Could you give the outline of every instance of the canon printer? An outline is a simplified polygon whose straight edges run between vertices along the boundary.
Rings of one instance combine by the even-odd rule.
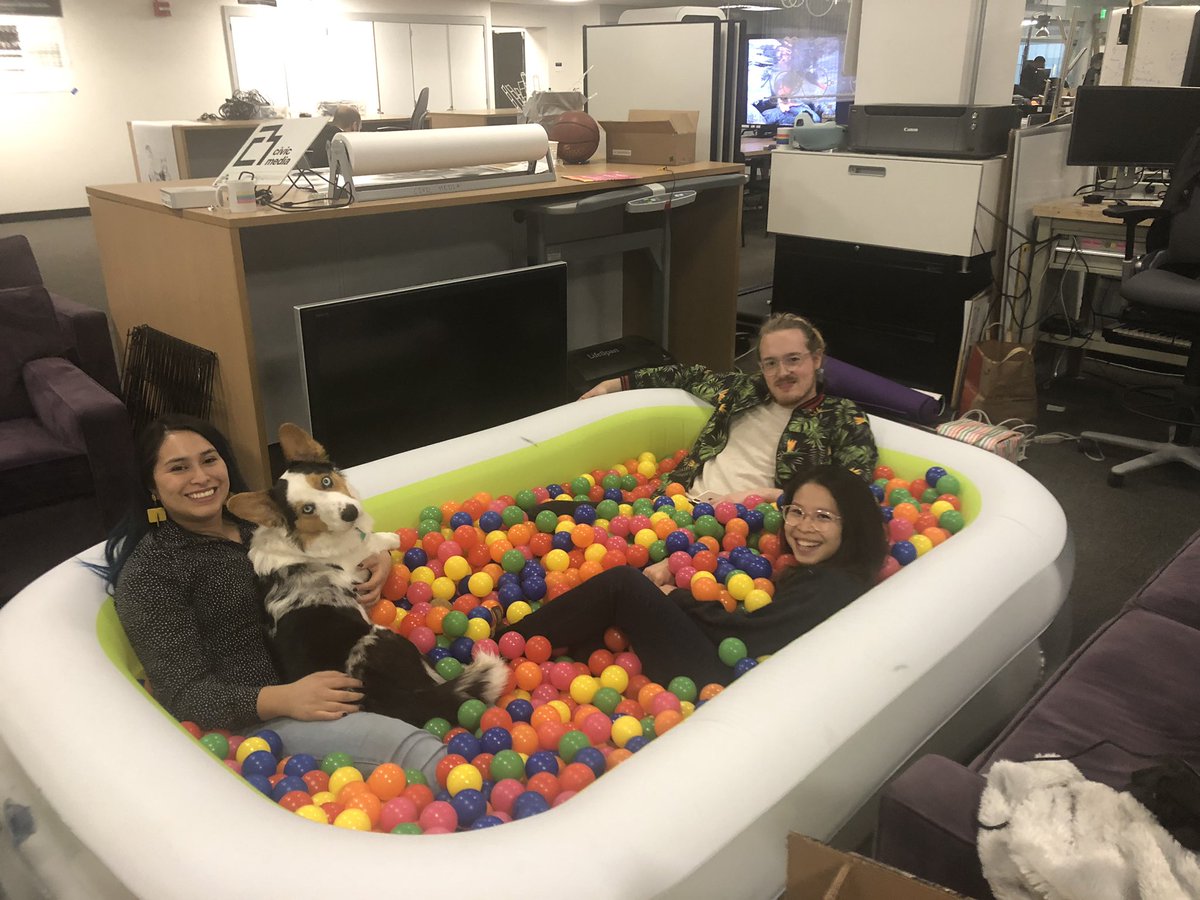
[[[1020,124],[1020,109],[1016,106],[875,104],[871,105],[852,105],[849,114],[848,138],[849,148],[854,151],[944,157],[988,158],[1006,153],[1009,132]]]

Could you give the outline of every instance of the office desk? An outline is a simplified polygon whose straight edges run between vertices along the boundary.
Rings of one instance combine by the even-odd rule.
[[[1018,321],[1013,324],[1023,343],[1032,343],[1040,339],[1068,349],[1088,350],[1182,365],[1186,362],[1182,355],[1111,343],[1098,334],[1091,337],[1067,338],[1042,334],[1038,325],[1049,315],[1063,311],[1052,309],[1053,298],[1046,278],[1051,271],[1060,273],[1071,272],[1119,279],[1122,274],[1125,238],[1125,227],[1119,220],[1103,215],[1103,209],[1111,204],[1084,204],[1081,197],[1069,197],[1036,205],[1032,209],[1037,252],[1032,255],[1029,266],[1029,302],[1027,310],[1017,309]],[[1144,254],[1148,222],[1137,226],[1135,234],[1135,254]]]
[[[261,124],[276,120],[262,119],[229,121],[223,120],[174,123],[170,126],[175,159],[180,179],[214,178],[222,172],[253,131]],[[366,131],[399,124],[408,125],[411,116],[368,115],[362,117],[362,129]],[[149,180],[142,171],[143,163],[134,134],[134,122],[127,122],[136,175],[138,181]]]
[[[443,128],[519,124],[521,111],[516,109],[506,110],[461,110],[431,111],[427,113],[429,128]]]
[[[612,168],[637,176],[630,181],[584,183],[568,180],[464,192],[362,202],[342,209],[310,209],[291,213],[266,209],[242,215],[211,209],[170,210],[159,202],[159,183],[93,186],[88,191],[112,318],[122,347],[129,328],[143,323],[216,352],[220,363],[214,418],[226,429],[249,482],[263,488],[268,478],[267,445],[280,421],[306,421],[292,308],[296,305],[525,266],[528,251],[525,225],[514,220],[522,204],[655,182],[663,177],[661,167],[623,165]],[[733,361],[742,190],[739,186],[701,191],[693,204],[672,211],[671,344],[679,360],[727,370]],[[653,335],[647,310],[653,305],[651,263],[632,253],[622,256],[624,333]],[[674,178],[742,173],[741,165],[703,162],[674,168]],[[647,223],[617,206],[606,221],[618,234],[643,229]],[[380,392],[380,409],[426,392],[401,385],[369,388]],[[571,175],[605,173],[606,163],[570,166]],[[456,350],[472,355],[483,348],[465,345]]]

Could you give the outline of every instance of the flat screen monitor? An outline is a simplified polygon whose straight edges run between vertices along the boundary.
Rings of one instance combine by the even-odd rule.
[[[805,111],[817,122],[835,119],[842,51],[842,38],[833,36],[810,37],[792,36],[750,36],[747,40],[747,93],[746,126],[765,126],[794,125],[797,115]]]
[[[559,262],[294,307],[312,432],[339,465],[350,466],[479,431],[568,402],[566,263]]]
[[[1067,161],[1068,165],[1088,165],[1134,167],[1172,167],[1179,161],[1185,146],[1200,125],[1200,87],[1081,86],[1074,101]]]

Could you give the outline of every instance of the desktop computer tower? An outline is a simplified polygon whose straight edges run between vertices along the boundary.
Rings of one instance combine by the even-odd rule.
[[[829,355],[905,385],[949,396],[953,389],[963,332],[965,304],[991,282],[990,254],[982,254],[968,259],[781,234],[777,236],[772,312],[792,312],[809,318],[824,334]]]

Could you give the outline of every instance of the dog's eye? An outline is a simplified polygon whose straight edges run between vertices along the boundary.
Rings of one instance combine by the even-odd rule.
[[[315,505],[311,503],[305,503],[301,508],[301,512],[307,515],[310,515],[314,513],[316,509]]]
[[[333,485],[332,477],[328,476],[324,476],[321,480],[320,484],[322,488],[331,488]]]

